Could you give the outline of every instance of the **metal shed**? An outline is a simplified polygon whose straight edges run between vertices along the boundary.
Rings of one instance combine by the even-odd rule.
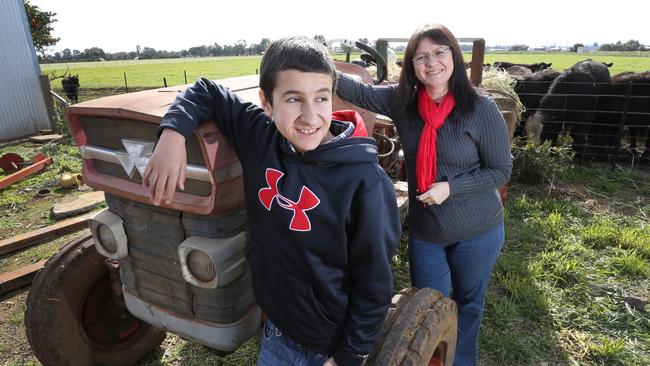
[[[0,141],[32,134],[41,129],[50,129],[50,124],[43,94],[39,80],[40,71],[23,2],[22,0],[1,0],[0,6]]]

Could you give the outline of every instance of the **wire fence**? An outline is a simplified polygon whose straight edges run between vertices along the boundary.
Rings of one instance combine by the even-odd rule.
[[[519,81],[516,88],[519,96],[527,110],[524,116],[525,121],[520,124],[542,122],[540,138],[554,140],[559,134],[569,133],[574,141],[573,146],[579,159],[584,161],[601,160],[610,161],[613,169],[618,162],[627,162],[632,167],[650,163],[650,151],[648,137],[650,122],[650,83],[629,82],[625,83],[557,82],[551,88],[551,81]],[[518,134],[523,135],[523,128],[519,128]],[[539,116],[537,120],[530,117]],[[587,92],[580,93],[581,89]]]
[[[541,132],[541,139],[555,139],[560,133],[568,133],[573,137],[575,150],[579,159],[584,161],[599,160],[610,161],[613,169],[618,162],[628,164],[632,167],[650,163],[650,142],[648,138],[650,122],[650,83],[596,83],[570,82],[556,83],[552,89],[566,91],[549,93],[553,81],[529,81],[523,80],[518,82],[516,90],[526,109],[516,135],[524,135],[523,127],[528,119],[538,112],[542,115],[543,128]],[[78,91],[78,102],[114,95],[156,88],[157,87],[129,87],[126,72],[124,87],[105,87],[94,85],[90,87],[81,87]],[[576,92],[575,87],[586,86],[590,88],[601,88],[601,93],[584,93]],[[53,88],[58,95],[65,98],[65,92],[58,88]],[[159,87],[163,87],[170,82],[163,76]],[[193,81],[185,74],[184,84]]]

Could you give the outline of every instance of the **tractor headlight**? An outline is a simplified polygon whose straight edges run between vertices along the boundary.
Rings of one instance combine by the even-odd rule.
[[[196,236],[191,236],[180,244],[178,251],[183,277],[188,283],[199,287],[211,289],[226,285],[244,273],[246,264],[244,256],[244,251],[246,244],[246,232],[241,232],[237,235],[227,238],[211,238]]]
[[[126,257],[128,254],[127,237],[124,230],[122,219],[118,216],[105,209],[97,214],[89,220],[90,228],[92,234],[94,238],[96,250],[104,256],[113,259],[120,259]]]
[[[97,230],[99,241],[101,244],[108,252],[113,254],[117,252],[117,243],[114,236],[107,225],[100,224]]]
[[[187,260],[187,264],[192,275],[202,282],[210,282],[216,277],[216,273],[214,263],[208,254],[204,252],[197,250],[192,250],[188,255]]]

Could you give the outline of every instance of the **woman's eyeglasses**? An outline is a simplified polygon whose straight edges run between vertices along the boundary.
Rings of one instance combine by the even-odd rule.
[[[413,63],[417,65],[428,63],[431,61],[439,60],[445,57],[451,50],[449,47],[441,47],[431,52],[419,53],[415,54],[415,56],[412,60]]]

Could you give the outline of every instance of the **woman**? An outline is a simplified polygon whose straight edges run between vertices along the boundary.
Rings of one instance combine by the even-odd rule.
[[[471,84],[467,76],[461,51],[453,34],[445,26],[434,24],[418,29],[411,37],[406,48],[399,84],[395,86],[373,86],[360,83],[345,75],[341,75],[337,93],[343,98],[361,107],[390,117],[396,125],[405,154],[409,187],[409,251],[412,282],[415,287],[431,287],[454,299],[458,306],[458,340],[454,365],[474,365],[477,361],[477,341],[488,280],[504,241],[503,209],[498,191],[499,187],[509,179],[512,167],[506,125],[495,103],[489,96],[480,94]]]

